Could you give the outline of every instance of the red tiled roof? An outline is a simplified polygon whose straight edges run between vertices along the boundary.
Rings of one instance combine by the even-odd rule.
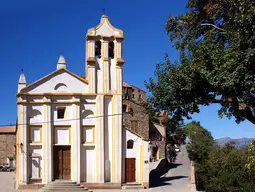
[[[15,133],[16,131],[16,126],[0,126],[0,133]]]
[[[166,112],[160,112],[155,114],[157,115],[155,116],[161,117],[168,116]]]
[[[129,83],[123,82],[122,86],[125,87],[132,87],[129,85],[127,84]]]

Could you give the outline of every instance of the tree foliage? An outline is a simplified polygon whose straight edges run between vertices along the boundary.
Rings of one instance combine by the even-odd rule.
[[[248,169],[252,171],[255,171],[255,141],[253,141],[249,143],[248,148],[248,154],[246,166],[247,168]]]
[[[225,115],[228,117],[235,116],[237,123],[247,118],[247,110],[252,111],[255,115],[255,95],[254,93],[255,81],[255,5],[254,0],[189,0],[187,6],[188,11],[184,14],[176,16],[169,16],[165,26],[167,33],[175,48],[180,51],[180,61],[172,63],[166,54],[164,63],[157,64],[155,72],[156,81],[151,78],[145,84],[152,94],[149,100],[152,105],[159,110],[169,111],[176,118],[182,116],[189,118],[191,114],[199,112],[199,105],[208,105],[214,103],[220,103],[221,107],[218,112],[220,117]],[[239,110],[240,103],[244,104],[244,111]]]
[[[194,121],[186,125],[187,133],[192,137],[191,144],[186,147],[188,151],[190,159],[195,162],[195,168],[196,186],[199,191],[216,192],[253,192],[255,188],[255,171],[251,165],[250,169],[247,169],[247,159],[251,158],[251,153],[253,150],[252,146],[249,147],[250,151],[245,148],[239,149],[235,147],[233,143],[229,142],[225,146],[221,147],[215,144],[214,140],[209,131],[202,127],[199,123]],[[249,162],[252,164],[253,162]]]
[[[193,121],[189,123],[184,128],[188,137],[190,138],[191,142],[187,147],[187,150],[189,154],[189,158],[194,161],[199,162],[204,161],[202,160],[207,159],[209,151],[212,149],[214,142],[214,140],[212,136],[211,137],[211,133],[200,125],[200,122]]]

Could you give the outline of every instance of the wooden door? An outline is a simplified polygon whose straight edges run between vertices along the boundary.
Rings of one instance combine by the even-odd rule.
[[[69,180],[70,178],[71,169],[70,166],[70,147],[68,146],[55,146],[54,149],[54,155],[53,153],[54,159],[54,179],[60,179]]]
[[[125,178],[126,182],[135,182],[136,180],[136,158],[125,158]]]
[[[63,178],[64,180],[68,180],[72,179],[70,177],[71,173],[70,162],[70,148],[66,149],[63,149]]]

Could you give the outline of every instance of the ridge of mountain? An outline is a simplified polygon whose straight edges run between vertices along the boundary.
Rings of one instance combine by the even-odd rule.
[[[221,146],[222,146],[231,141],[232,142],[234,142],[236,147],[244,147],[250,143],[251,141],[255,140],[255,138],[245,138],[247,137],[237,138],[233,139],[229,137],[225,137],[221,138],[215,139],[216,143]]]

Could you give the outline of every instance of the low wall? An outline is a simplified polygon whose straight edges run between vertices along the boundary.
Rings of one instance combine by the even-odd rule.
[[[190,192],[196,192],[196,185],[195,174],[195,170],[194,163],[192,160],[190,163],[191,168],[190,169],[190,181],[191,187],[189,188],[191,188]]]

